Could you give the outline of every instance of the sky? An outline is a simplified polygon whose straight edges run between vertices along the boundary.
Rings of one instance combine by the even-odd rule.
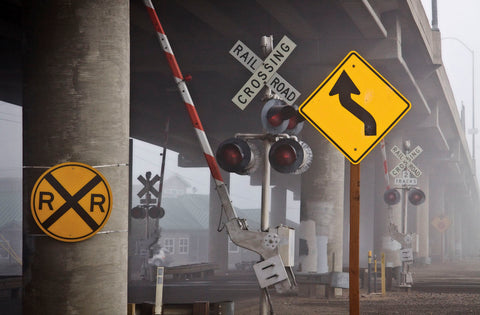
[[[0,178],[10,177],[21,178],[22,174],[22,123],[21,125],[22,114],[21,107],[0,101],[0,174]]]

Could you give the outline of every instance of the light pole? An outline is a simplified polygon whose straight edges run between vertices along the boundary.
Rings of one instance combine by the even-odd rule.
[[[470,52],[472,60],[472,115],[472,127],[471,131],[472,135],[472,157],[474,169],[474,174],[476,173],[476,169],[475,148],[475,135],[477,131],[476,132],[475,123],[475,51],[468,46],[462,41],[459,39],[455,37],[446,37],[441,39],[449,39],[457,41],[459,43]]]

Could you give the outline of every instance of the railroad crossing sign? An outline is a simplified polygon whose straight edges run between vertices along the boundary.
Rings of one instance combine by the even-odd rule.
[[[452,223],[451,219],[447,216],[443,215],[438,215],[440,216],[436,216],[432,221],[431,224],[441,233],[445,232],[451,225]]]
[[[269,81],[266,82],[266,85],[272,89],[276,94],[278,96],[288,104],[293,105],[300,95],[300,93],[293,86],[277,73],[275,72],[271,77]],[[242,42],[239,39],[232,48],[229,53],[234,57],[246,68],[254,74],[255,70],[264,62],[252,51]]]
[[[421,147],[417,145],[412,151],[405,155],[400,148],[399,149],[396,145],[392,147],[391,151],[396,158],[400,160],[400,163],[395,166],[389,173],[394,177],[395,177],[405,170],[407,170],[417,178],[422,175],[422,171],[414,164],[413,165],[413,160],[419,156],[423,151]],[[403,173],[403,174],[405,178],[405,173]]]
[[[141,199],[140,202],[142,204],[152,204],[157,202],[157,200],[156,199],[152,199],[150,193],[154,195],[154,196],[158,198],[159,194],[159,192],[154,186],[160,179],[159,175],[155,175],[151,180],[151,172],[146,172],[146,178],[141,175],[140,174],[137,178],[144,186],[137,194],[137,196],[141,198],[142,197],[146,194],[147,195],[145,199]]]
[[[112,194],[108,183],[100,172],[88,165],[75,162],[69,162],[54,166],[41,175],[35,184],[31,196],[31,211],[36,223],[47,235],[58,240],[66,242],[75,242],[85,240],[96,234],[107,222],[112,210]]]
[[[342,61],[300,106],[300,113],[337,148],[341,151],[352,164],[358,164],[375,146],[401,119],[411,107],[409,101],[403,96],[378,72],[364,59],[356,52],[352,50]]]
[[[253,99],[263,87],[267,81],[268,83],[272,77],[297,45],[286,36],[285,35],[265,59],[261,65],[254,70],[253,74],[236,95],[233,97],[232,102],[243,110]],[[238,42],[231,51],[231,53],[233,49],[234,57],[238,59],[245,59],[246,62],[242,61],[242,64],[253,65],[249,58],[252,58],[252,54],[249,56],[241,54],[240,50],[242,46],[236,46]],[[277,83],[269,83],[279,87],[280,87],[280,81],[274,81]],[[286,99],[291,98],[289,92],[286,92]],[[237,58],[236,54],[238,54],[238,58]]]

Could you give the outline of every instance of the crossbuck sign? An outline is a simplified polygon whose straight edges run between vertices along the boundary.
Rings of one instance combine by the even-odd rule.
[[[269,87],[281,98],[287,103],[291,105],[296,101],[300,93],[276,72],[297,45],[287,37],[285,35],[268,56],[263,61],[255,54],[241,41],[237,41],[230,51],[230,54],[249,70],[254,73],[234,97],[231,101],[243,110],[261,90],[265,84]]]
[[[422,171],[414,164],[413,165],[413,160],[419,156],[424,150],[419,146],[415,147],[412,151],[405,155],[398,146],[393,146],[391,150],[394,156],[400,160],[400,163],[395,166],[390,172],[390,173],[394,178],[401,173],[403,174],[403,178],[395,178],[395,184],[416,185],[417,180],[416,179],[422,175]],[[408,173],[413,174],[416,178],[410,178]]]

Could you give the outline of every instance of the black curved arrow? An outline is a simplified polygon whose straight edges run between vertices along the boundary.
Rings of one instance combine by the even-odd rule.
[[[360,92],[351,79],[345,71],[343,71],[335,84],[329,94],[331,96],[339,94],[339,98],[341,105],[345,108],[360,120],[364,123],[364,132],[366,136],[373,136],[377,134],[376,127],[376,122],[372,115],[362,107],[358,104],[351,98],[351,94],[359,95]]]

